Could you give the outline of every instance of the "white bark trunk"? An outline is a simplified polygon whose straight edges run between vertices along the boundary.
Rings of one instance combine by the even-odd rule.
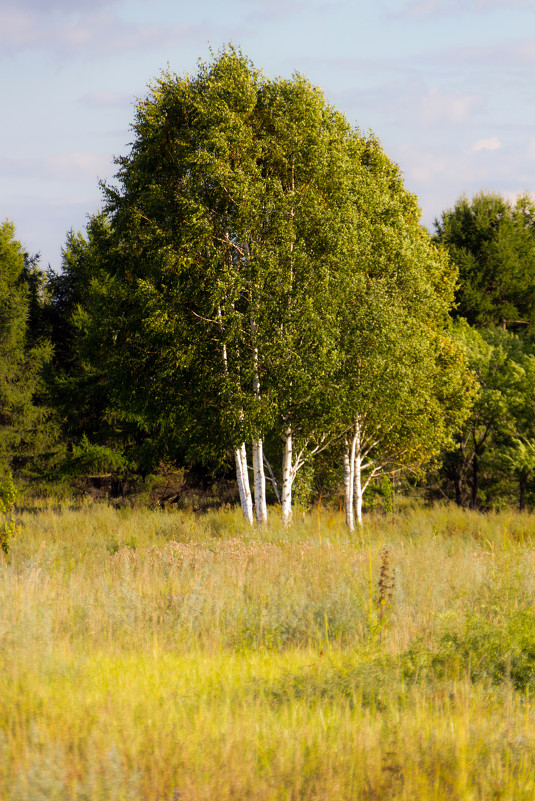
[[[260,524],[267,522],[266,483],[264,468],[263,445],[262,438],[254,438],[252,443],[253,457],[254,493],[256,520]],[[255,345],[254,350],[254,363],[253,392],[256,399],[260,399],[259,357],[258,349]],[[253,337],[256,338],[257,327],[254,318],[251,322],[251,326]]]
[[[363,524],[362,512],[363,500],[362,475],[361,466],[362,460],[358,453],[355,458],[355,479],[354,483],[355,489],[355,495],[356,517],[359,528],[362,528]]]
[[[235,450],[236,473],[242,511],[245,517],[252,526],[253,523],[253,509],[252,498],[249,481],[246,448],[243,442],[239,449]]]
[[[292,488],[294,473],[292,464],[293,456],[293,447],[292,430],[290,426],[286,431],[283,437],[282,483],[281,506],[282,518],[284,523],[289,524],[292,514]]]
[[[362,502],[363,498],[362,475],[362,450],[360,424],[357,420],[356,425],[352,451],[353,451],[354,479],[355,502],[357,523],[361,529],[363,525],[362,514]]]
[[[266,484],[264,468],[263,444],[261,439],[255,439],[252,444],[253,456],[254,490],[256,520],[260,524],[267,522]]]
[[[252,498],[249,481],[248,472],[246,447],[244,442],[240,447],[234,451],[236,470],[236,474],[241,506],[244,516],[252,526],[253,523],[253,513]],[[222,343],[222,355],[223,361],[224,373],[227,377],[229,373],[228,366],[228,357],[226,343]],[[218,308],[218,319],[221,326],[222,324],[222,318],[220,306]]]
[[[354,531],[354,513],[353,500],[354,486],[351,454],[348,447],[344,453],[344,478],[345,500],[345,509],[346,523],[350,531]]]

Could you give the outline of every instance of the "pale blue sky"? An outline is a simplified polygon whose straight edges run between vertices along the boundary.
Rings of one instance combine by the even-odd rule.
[[[113,156],[127,153],[135,98],[147,95],[147,85],[168,65],[177,73],[195,72],[198,59],[232,41],[269,76],[302,73],[324,90],[326,98],[363,130],[373,129],[389,156],[401,164],[407,187],[419,196],[423,222],[428,228],[443,209],[451,207],[460,194],[492,189],[511,197],[520,192],[535,192],[535,0],[229,0],[149,0],[0,0],[0,73],[3,89],[0,135],[0,219],[13,219],[19,239],[30,253],[42,252],[41,264],[59,268],[67,230],[84,230],[87,215],[96,211],[102,202],[97,180],[114,177]]]

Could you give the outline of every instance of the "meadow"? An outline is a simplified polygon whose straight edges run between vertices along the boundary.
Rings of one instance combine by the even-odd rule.
[[[424,509],[408,506],[394,516],[368,515],[363,533],[350,537],[337,510],[320,509],[297,515],[288,529],[274,520],[262,529],[248,528],[237,509],[205,512],[119,508],[104,504],[41,504],[21,509],[9,558],[0,557],[0,798],[4,801],[351,801],[383,799],[529,800],[535,799],[535,515],[504,512],[484,515],[446,506]]]

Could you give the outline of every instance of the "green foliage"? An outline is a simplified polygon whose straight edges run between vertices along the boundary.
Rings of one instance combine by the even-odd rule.
[[[507,500],[514,500],[515,484],[520,486],[520,508],[525,507],[527,484],[535,466],[531,457],[535,434],[533,423],[532,405],[535,392],[535,356],[529,341],[503,329],[486,329],[476,330],[460,319],[452,330],[465,350],[467,361],[479,384],[472,410],[456,440],[457,447],[444,457],[444,472],[454,485],[457,504],[475,507],[482,504],[491,505],[493,497],[500,494]],[[507,482],[513,478],[512,490],[507,487]]]
[[[305,509],[309,508],[313,496],[315,476],[314,464],[309,460],[297,474],[293,490],[293,501],[298,508]]]
[[[375,485],[375,496],[374,500],[380,500],[382,511],[386,514],[394,514],[394,489],[392,480],[390,476],[386,474],[383,474]]]
[[[21,469],[27,466],[36,455],[44,455],[55,446],[55,425],[50,413],[40,402],[43,394],[42,371],[51,356],[50,344],[41,338],[38,311],[41,278],[35,266],[30,264],[19,243],[14,238],[15,233],[13,224],[7,221],[0,225],[0,470],[7,470],[11,466]],[[29,319],[33,327],[28,327]]]
[[[71,453],[62,467],[62,472],[69,477],[85,476],[121,472],[125,471],[128,466],[128,462],[124,455],[107,447],[90,442],[85,434],[79,444],[74,444]]]
[[[446,329],[457,274],[451,263],[420,226],[417,200],[404,189],[400,168],[388,159],[376,138],[353,128],[304,77],[267,80],[242,53],[229,46],[187,77],[164,72],[136,108],[133,145],[128,155],[119,159],[115,185],[104,186],[106,211],[90,222],[86,244],[71,236],[65,256],[65,280],[56,281],[56,295],[63,320],[68,307],[79,361],[57,375],[56,394],[69,426],[68,406],[77,405],[86,426],[70,433],[75,442],[84,430],[94,442],[123,451],[152,470],[151,453],[171,461],[194,459],[210,466],[226,464],[231,450],[254,438],[277,443],[291,432],[295,469],[332,442],[341,440],[357,418],[366,421],[368,439],[376,442],[377,462],[385,473],[416,468],[433,457],[464,418],[470,398],[470,381],[461,353]],[[85,409],[98,415],[107,425],[85,418]]]
[[[0,476],[0,547],[6,556],[9,554],[11,543],[16,532],[16,525],[13,513],[14,508],[18,495],[14,485],[13,478],[10,472],[3,477]]]
[[[83,346],[83,330],[79,322],[83,315],[92,282],[98,282],[101,271],[101,261],[106,258],[107,225],[101,216],[96,216],[89,221],[85,238],[70,231],[63,253],[61,273],[48,272],[47,281],[48,302],[46,309],[54,355],[52,366],[47,372],[47,386],[50,398],[60,417],[63,435],[68,444],[78,441],[85,433],[103,443],[113,430],[113,423],[109,418],[109,395],[106,378],[97,368],[94,360],[88,359]]]
[[[515,690],[523,691],[535,689],[535,620],[532,610],[504,610],[500,608],[492,610],[492,616],[470,615],[462,629],[443,632],[434,646],[430,648],[420,641],[414,644],[402,658],[403,671],[408,680],[413,680],[417,675],[421,680],[432,681],[467,674],[473,682],[491,682],[498,685],[511,683]]]
[[[345,423],[345,447],[347,456],[354,452],[360,463],[362,493],[378,476],[421,475],[421,469],[439,456],[441,449],[450,444],[469,412],[476,390],[474,378],[462,348],[451,334],[447,313],[452,294],[455,276],[448,261],[427,241],[412,229],[409,220],[390,233],[393,252],[389,258],[383,254],[385,265],[376,281],[356,282],[343,313],[344,330],[339,351],[339,375],[336,381],[339,419]],[[420,245],[421,253],[406,256],[403,264],[405,287],[400,291],[396,275],[389,275],[390,262],[396,264],[396,251],[407,246],[411,239]],[[439,292],[435,287],[435,283],[442,285]]]
[[[50,402],[57,411],[64,440],[70,449],[76,451],[84,435],[97,447],[107,450],[109,463],[112,454],[125,453],[131,467],[135,466],[143,476],[157,467],[160,461],[170,454],[176,458],[175,442],[169,430],[158,421],[151,427],[147,419],[130,411],[126,412],[113,396],[113,374],[104,369],[99,347],[88,334],[91,318],[91,300],[106,279],[106,270],[110,269],[115,255],[109,223],[103,214],[90,218],[85,235],[69,233],[63,255],[62,273],[49,273],[47,280],[48,301],[45,309],[54,350],[54,359],[46,374],[47,391]],[[70,457],[63,460],[60,470],[80,472],[83,462],[77,458],[77,467]],[[130,376],[123,375],[124,391],[133,383]],[[112,299],[104,298],[103,303],[112,307]],[[108,319],[111,332],[116,321]]]
[[[436,240],[444,245],[459,270],[459,283],[456,296],[457,306],[456,314],[467,319],[470,324],[479,326],[502,325],[512,329],[525,328],[531,334],[535,318],[535,206],[528,196],[519,197],[514,206],[499,195],[481,192],[470,200],[464,196],[459,199],[453,209],[443,212],[440,220],[435,222]]]
[[[119,189],[107,187],[106,194],[116,253],[108,258],[106,280],[93,287],[95,299],[89,322],[94,354],[102,360],[118,407],[164,426],[171,437],[181,431],[189,453],[208,462],[226,457],[230,447],[291,422],[297,436],[321,435],[330,411],[332,353],[337,337],[336,315],[338,300],[333,281],[350,239],[342,223],[351,224],[352,196],[343,191],[343,170],[350,167],[348,148],[353,148],[355,170],[360,170],[357,141],[340,116],[327,106],[320,92],[303,79],[266,81],[239,52],[229,48],[188,78],[164,73],[138,108],[134,128],[137,136],[129,156],[120,160]]]
[[[531,344],[535,319],[535,206],[528,196],[520,197],[513,205],[497,194],[481,192],[470,199],[463,197],[435,223],[437,241],[444,245],[459,270],[455,315],[479,329],[479,334],[462,325],[456,329],[467,350],[469,361],[481,384],[472,413],[457,441],[457,450],[448,452],[444,459],[444,474],[453,482],[457,503],[488,506],[512,502],[516,494],[520,510],[529,503],[533,471],[531,453],[534,434],[532,408],[535,389],[534,357]]]

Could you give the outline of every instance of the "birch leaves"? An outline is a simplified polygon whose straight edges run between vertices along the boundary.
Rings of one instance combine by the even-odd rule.
[[[269,480],[281,479],[280,496],[283,518],[290,519],[292,486],[299,468],[310,457],[367,428],[372,417],[381,432],[370,435],[376,449],[400,439],[398,417],[404,417],[405,429],[415,424],[416,409],[431,420],[441,402],[434,379],[427,384],[410,368],[392,372],[390,361],[408,353],[408,362],[425,364],[429,375],[438,371],[438,336],[452,292],[452,275],[418,226],[418,207],[403,188],[397,168],[390,163],[374,139],[362,137],[304,78],[266,80],[242,55],[231,47],[186,79],[165,73],[138,107],[131,153],[119,161],[118,188],[106,187],[108,215],[120,258],[114,259],[113,281],[129,281],[129,300],[146,310],[142,342],[137,331],[138,348],[157,354],[147,368],[153,377],[160,365],[163,380],[157,389],[159,405],[135,391],[137,413],[169,415],[173,400],[179,407],[188,447],[198,455],[233,452],[243,512],[250,521],[254,513],[246,450],[252,454],[254,507],[258,522],[267,520],[265,438],[282,443],[281,470],[269,469]],[[415,450],[421,459],[421,444],[404,446],[407,463]],[[382,388],[380,396],[361,390],[367,382]],[[142,387],[144,378],[142,370],[133,379]],[[368,287],[365,306],[359,287]]]

